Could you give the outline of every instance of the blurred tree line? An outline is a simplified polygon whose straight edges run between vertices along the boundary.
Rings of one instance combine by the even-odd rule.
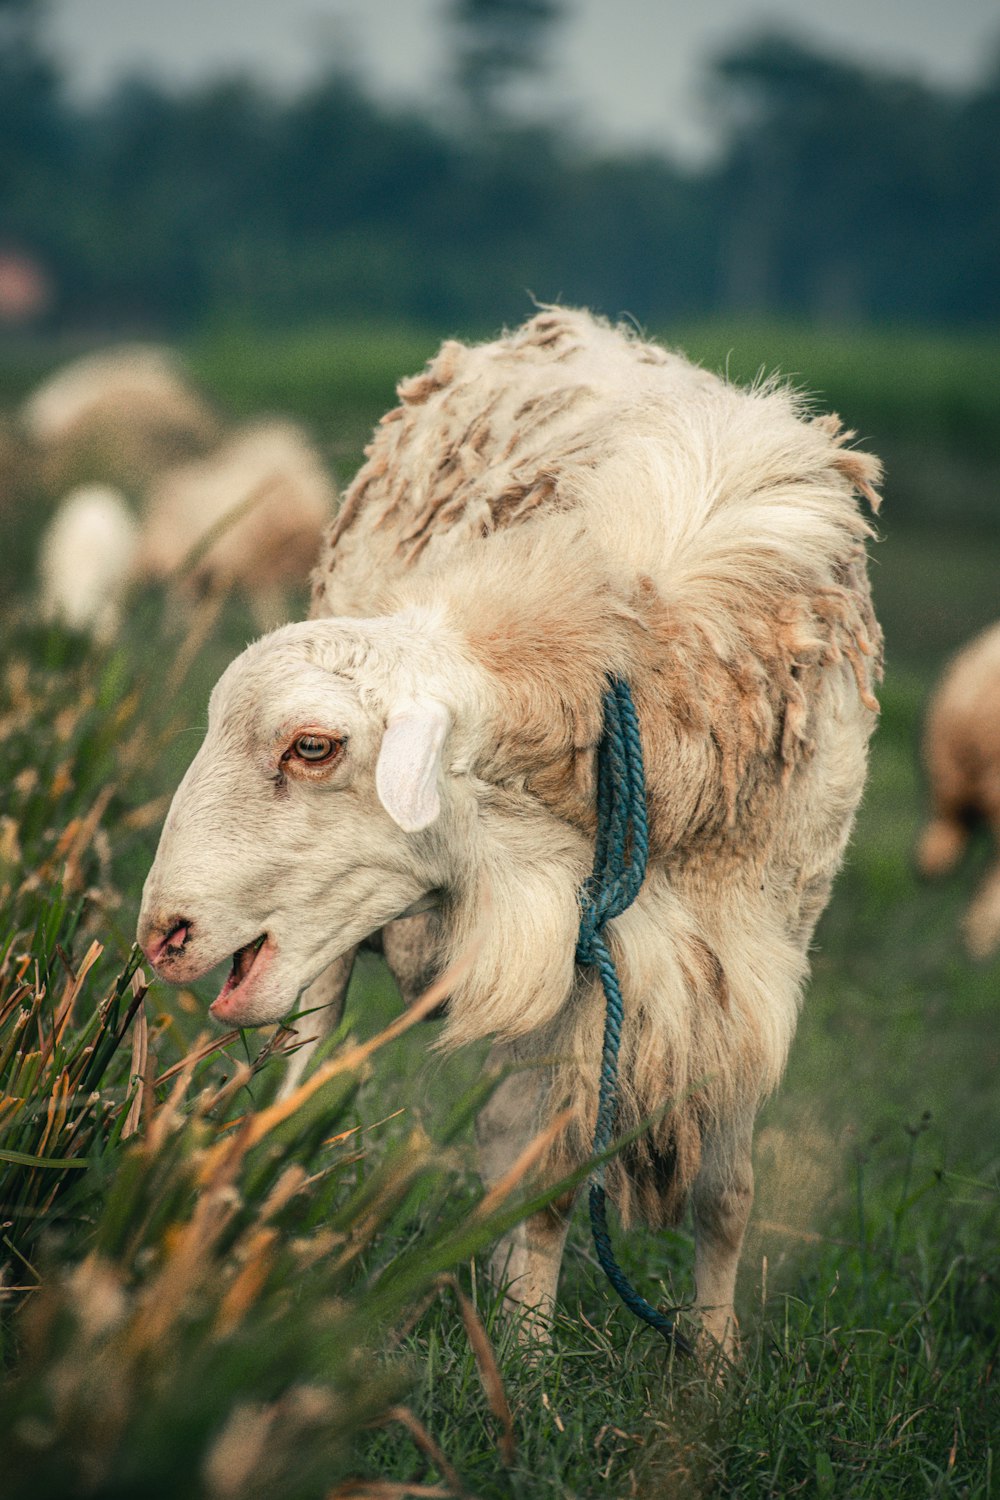
[[[222,320],[274,322],[371,317],[487,327],[523,316],[529,296],[583,303],[654,325],[707,314],[780,315],[827,322],[996,323],[1000,314],[1000,59],[980,86],[960,96],[829,57],[782,36],[765,36],[716,60],[710,87],[723,134],[720,153],[701,169],[685,170],[656,153],[596,157],[553,123],[525,123],[517,88],[541,72],[563,9],[560,0],[451,0],[449,38],[455,99],[450,114],[392,110],[376,102],[349,72],[332,70],[295,98],[277,98],[249,79],[221,79],[182,94],[148,81],[130,81],[105,102],[72,104],[43,41],[39,0],[0,0],[0,246],[38,259],[57,288],[51,327],[179,328]]]

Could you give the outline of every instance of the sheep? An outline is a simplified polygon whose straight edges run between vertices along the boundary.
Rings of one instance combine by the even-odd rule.
[[[324,529],[333,515],[336,490],[305,433],[293,422],[272,420],[237,431],[207,457],[166,471],[152,485],[142,515],[134,521],[123,494],[104,485],[79,488],[66,497],[42,540],[42,613],[105,641],[118,629],[127,592],[154,580],[175,583],[188,594],[220,593],[239,587],[263,629],[285,618],[285,589],[306,579]]]
[[[79,358],[49,376],[24,403],[20,411],[20,427],[36,449],[43,483],[56,494],[68,484],[90,479],[112,482],[135,493],[160,469],[205,451],[219,436],[221,428],[217,415],[189,382],[177,359],[166,349],[138,344],[105,350]]]
[[[286,589],[306,580],[324,530],[333,516],[337,490],[305,433],[293,422],[277,419],[255,423],[233,434],[208,455],[167,471],[154,480],[147,499],[135,569],[139,578],[165,579],[191,557],[183,582],[198,593],[242,588],[261,627],[268,627],[287,617],[284,605]]]
[[[495,1182],[546,1122],[567,1118],[538,1170],[552,1184],[589,1156],[596,1111],[605,1000],[592,971],[575,965],[580,889],[593,864],[595,759],[609,677],[629,682],[642,728],[651,854],[639,898],[613,925],[612,943],[625,999],[617,1128],[623,1136],[647,1124],[607,1169],[607,1189],[625,1223],[673,1224],[690,1198],[695,1228],[695,1289],[705,1341],[733,1353],[735,1274],[752,1199],[751,1137],[756,1108],[780,1080],[799,1010],[811,936],[842,860],[863,786],[882,641],[870,600],[860,495],[876,505],[877,460],[850,448],[835,416],[810,420],[800,397],[774,381],[741,390],[653,344],[580,311],[549,307],[513,333],[479,347],[448,341],[424,373],[402,384],[332,527],[313,580],[312,616],[259,639],[230,664],[211,694],[207,734],[172,801],[141,899],[137,938],[161,978],[187,985],[232,954],[231,970],[209,1012],[225,1024],[261,1025],[323,1000],[335,1012],[357,944],[422,924],[408,961],[430,940],[432,967],[451,972],[444,1045],[490,1038],[503,1079],[477,1124],[484,1179]],[[569,1200],[524,1221],[495,1248],[492,1273],[539,1324],[553,1309]]]
[[[42,617],[93,637],[99,643],[108,643],[119,629],[121,604],[137,549],[139,528],[122,493],[105,485],[80,486],[67,495],[45,530],[39,552],[40,604]]]
[[[986,960],[1000,945],[1000,624],[994,624],[968,643],[948,664],[930,701],[925,722],[922,751],[932,802],[932,814],[917,843],[918,869],[928,878],[945,874],[957,864],[973,827],[981,821],[990,827],[999,852],[963,919],[964,942],[971,957]]]

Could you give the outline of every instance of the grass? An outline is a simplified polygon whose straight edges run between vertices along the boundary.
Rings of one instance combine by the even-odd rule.
[[[0,1188],[6,1268],[0,1312],[5,1367],[0,1439],[7,1493],[33,1496],[471,1494],[482,1497],[887,1495],[988,1497],[997,1493],[1000,1153],[997,1145],[998,963],[975,968],[961,954],[956,926],[988,853],[980,840],[956,878],[940,887],[919,884],[909,862],[923,798],[917,751],[922,702],[947,653],[996,614],[996,567],[987,532],[900,523],[907,503],[891,470],[873,578],[887,638],[888,672],[868,791],[846,867],[818,934],[813,977],[783,1089],[761,1115],[757,1138],[758,1198],[740,1280],[743,1364],[723,1382],[667,1354],[611,1300],[579,1214],[571,1232],[553,1349],[529,1359],[478,1270],[471,1119],[484,1088],[481,1053],[433,1056],[430,1021],[340,1071],[285,1118],[268,1115],[279,1070],[265,1039],[244,1033],[205,1053],[206,985],[179,994],[129,978],[131,932],[163,805],[197,742],[208,687],[250,630],[235,606],[180,674],[185,648],[150,604],[120,649],[102,654],[26,624],[10,577],[0,723],[0,1082]],[[394,380],[433,346],[390,330],[372,340],[206,341],[194,354],[208,386],[236,410],[297,408],[316,421],[345,475]],[[858,410],[835,398],[864,432],[892,419],[902,446],[914,441],[904,413],[932,410],[948,382],[962,386],[958,343],[892,365],[912,375],[911,388],[887,390],[889,363],[855,378]],[[623,1260],[648,1295],[675,1303],[691,1296],[692,1241],[684,1226],[666,1235],[617,1237]],[[358,968],[335,1061],[349,1056],[346,1037],[374,1038],[398,1012],[392,986],[374,958]],[[933,427],[936,462],[960,487],[966,459],[952,460],[962,432],[943,414]],[[963,402],[976,412],[986,378],[970,343]],[[786,342],[779,362],[814,379],[822,360]],[[18,556],[30,556],[41,512],[21,518]],[[770,363],[784,335],[775,331],[756,360]],[[255,1140],[237,1121],[267,1122]]]
[[[343,1044],[288,1104],[276,1105],[277,1057],[293,1035],[207,1034],[196,997],[184,994],[152,1003],[130,942],[138,883],[163,803],[149,800],[146,773],[173,736],[173,704],[156,681],[139,686],[138,661],[127,646],[94,656],[57,632],[41,633],[8,618],[10,653],[0,685],[0,747],[4,764],[3,913],[0,940],[0,1327],[6,1362],[0,1448],[11,1469],[3,1493],[49,1496],[143,1492],[152,1495],[246,1493],[265,1481],[283,1495],[324,1493],[358,1468],[358,1437],[368,1422],[391,1420],[410,1373],[375,1344],[454,1262],[495,1234],[510,1205],[477,1214],[477,1192],[455,1144],[491,1084],[478,1073],[435,1114],[433,1142],[420,1122],[394,1111],[359,1109],[358,1098],[378,1099],[368,1059],[418,1018],[414,1012],[359,1047]],[[465,1308],[480,1362],[488,1349],[473,1312]],[[157,647],[181,659],[185,644],[160,631]],[[371,1254],[375,1236],[393,1247],[387,1261]],[[424,1429],[400,1407],[418,1438]]]

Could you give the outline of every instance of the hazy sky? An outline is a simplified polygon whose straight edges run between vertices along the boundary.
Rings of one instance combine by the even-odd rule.
[[[968,84],[1000,51],[999,0],[567,0],[566,20],[557,34],[548,89],[554,110],[572,117],[595,141],[664,144],[684,154],[700,154],[711,140],[711,121],[701,88],[710,55],[768,24],[779,23],[855,59],[916,74],[945,86]],[[51,0],[49,32],[79,94],[98,94],[124,72],[144,71],[181,83],[221,71],[253,71],[280,87],[295,88],[331,58],[354,58],[375,91],[386,98],[433,100],[442,96],[445,53],[440,19],[448,0]]]

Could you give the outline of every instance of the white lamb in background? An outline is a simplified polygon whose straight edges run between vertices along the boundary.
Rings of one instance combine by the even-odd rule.
[[[43,535],[39,556],[40,606],[43,617],[94,637],[98,642],[107,643],[119,629],[122,600],[131,574],[140,530],[123,495],[106,485],[81,486],[66,496]]]
[[[594,764],[609,673],[630,684],[642,729],[650,820],[649,872],[636,902],[609,929],[625,1000],[617,1131],[653,1122],[608,1168],[607,1189],[623,1214],[671,1224],[690,1196],[694,1213],[696,1294],[706,1334],[732,1349],[736,1268],[752,1198],[751,1136],[756,1109],[781,1076],[799,1009],[812,933],[841,862],[863,786],[881,644],[869,592],[859,492],[874,502],[877,461],[846,447],[835,418],[809,420],[797,395],[773,384],[744,391],[585,313],[551,308],[511,335],[477,348],[447,342],[424,374],[400,386],[401,406],[383,419],[314,574],[313,618],[267,635],[238,657],[213,690],[206,738],[175,796],[143,894],[138,938],[161,977],[188,985],[232,954],[232,969],[210,1011],[225,1024],[265,1024],[326,998],[332,1023],[354,948],[407,913],[434,906],[435,968],[467,958],[451,989],[445,1035],[453,1044],[492,1036],[497,1063],[514,1068],[479,1119],[483,1175],[496,1181],[538,1130],[565,1108],[571,1119],[540,1168],[550,1182],[589,1155],[595,1119],[605,1003],[593,970],[575,965],[580,890],[594,861]],[[523,1306],[548,1312],[555,1294],[567,1220],[554,1208],[530,1217],[497,1247],[494,1268]]]
[[[922,834],[917,849],[917,863],[922,873],[930,877],[946,874],[957,864],[973,828],[983,823],[991,830],[998,852],[963,920],[965,943],[971,956],[985,960],[1000,946],[1000,624],[994,624],[965,646],[947,666],[929,704],[924,730],[923,758],[930,785],[932,816]]]
[[[140,577],[167,579],[191,559],[177,582],[197,592],[223,592],[238,588],[245,594],[262,629],[287,618],[286,591],[304,582],[314,561],[321,538],[334,513],[337,489],[305,432],[287,419],[255,423],[231,435],[207,456],[167,471],[152,482],[145,508],[137,567]]]
[[[109,481],[137,492],[159,469],[204,451],[220,435],[220,422],[210,406],[191,384],[179,360],[168,350],[154,346],[126,345],[84,356],[66,365],[45,380],[22,405],[19,424],[37,450],[42,481],[56,491],[84,478]]]

